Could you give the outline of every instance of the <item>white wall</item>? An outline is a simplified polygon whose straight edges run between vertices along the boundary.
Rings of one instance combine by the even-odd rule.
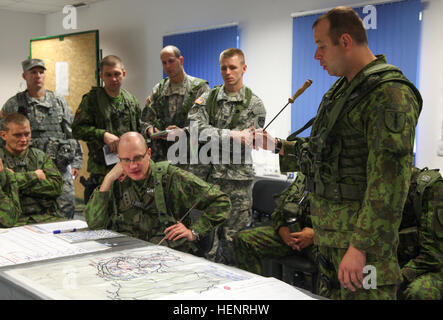
[[[20,90],[24,90],[26,87],[25,83],[21,76],[23,71],[20,63],[29,56],[29,40],[32,38],[45,35],[45,16],[40,14],[20,13],[0,10],[0,41],[1,45],[0,56],[0,64],[2,75],[0,78],[0,109],[9,98]]]
[[[142,103],[152,87],[163,77],[159,56],[162,45],[162,38],[165,34],[238,22],[241,32],[241,49],[245,52],[248,68],[244,81],[264,102],[268,112],[267,121],[273,118],[291,95],[292,43],[292,22],[291,13],[334,7],[338,5],[350,5],[373,1],[355,0],[341,1],[329,0],[307,1],[285,0],[161,0],[107,0],[77,10],[78,28],[75,32],[96,29],[100,30],[100,45],[103,50],[103,55],[116,54],[124,60],[128,72],[125,85]],[[423,15],[423,22],[420,73],[420,87],[425,103],[419,125],[417,162],[419,166],[437,167],[443,170],[443,158],[436,157],[436,144],[441,131],[442,111],[442,102],[438,101],[442,91],[443,56],[442,51],[443,40],[441,36],[443,7],[442,0],[426,0]],[[269,127],[270,133],[277,136],[284,137],[290,133],[290,113],[289,108]],[[63,14],[60,12],[46,16],[46,35],[68,33],[62,26]],[[260,154],[263,161],[275,162],[277,158],[266,152]]]
[[[309,10],[333,6],[344,2],[327,0],[311,2],[288,0],[271,1],[267,0],[186,0],[147,0],[109,0],[92,5],[88,8],[78,9],[78,31],[100,29],[100,45],[103,50],[103,55],[114,54],[121,56],[125,63],[128,72],[126,85],[140,100],[144,100],[149,90],[163,77],[159,55],[162,45],[162,38],[164,34],[221,25],[238,21],[241,34],[241,47],[245,53],[248,70],[245,76],[245,81],[264,102],[268,112],[268,120],[286,103],[291,94],[292,17],[291,13],[303,10]],[[65,32],[62,25],[62,12],[47,16],[46,32],[49,36]],[[284,137],[290,132],[289,109],[285,120],[282,116],[273,126],[276,134]],[[345,3],[357,3],[362,0],[356,0]]]
[[[437,143],[441,139],[443,116],[443,38],[442,34],[443,28],[443,1],[439,0],[433,0],[424,3],[423,13],[421,43],[419,88],[423,98],[424,104],[417,129],[417,167],[440,168],[440,172],[443,172],[443,157],[437,156]]]

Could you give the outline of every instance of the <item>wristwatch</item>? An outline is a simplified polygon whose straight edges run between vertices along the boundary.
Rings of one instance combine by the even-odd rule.
[[[275,144],[275,148],[273,152],[276,154],[278,154],[280,151],[282,147],[282,140],[279,138],[275,138],[276,142]]]
[[[191,232],[196,238],[197,241],[200,240],[200,236],[196,231],[192,229]]]

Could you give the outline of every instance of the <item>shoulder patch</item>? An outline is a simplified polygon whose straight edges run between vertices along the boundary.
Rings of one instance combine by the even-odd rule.
[[[392,110],[386,110],[385,113],[385,123],[387,128],[391,131],[395,133],[399,133],[403,131],[406,121],[406,113]]]
[[[202,97],[197,98],[194,102],[196,104],[200,105],[205,103],[205,99]]]
[[[259,127],[263,128],[265,123],[265,117],[259,117],[258,119],[258,123]]]

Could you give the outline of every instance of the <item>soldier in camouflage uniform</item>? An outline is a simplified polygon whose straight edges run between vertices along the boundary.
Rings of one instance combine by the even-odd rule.
[[[264,258],[278,258],[296,254],[300,254],[315,263],[313,252],[313,232],[312,225],[310,220],[308,195],[304,183],[305,178],[303,174],[298,173],[296,179],[291,186],[282,192],[276,201],[278,205],[272,215],[272,226],[264,226],[240,231],[234,238],[234,252],[238,267],[257,274],[262,274],[262,265],[261,263]]]
[[[60,210],[66,217],[70,219],[74,216],[75,206],[75,198],[73,177],[76,178],[82,166],[83,154],[80,143],[72,137],[71,125],[73,118],[72,112],[65,99],[44,87],[45,75],[45,65],[43,61],[39,59],[29,59],[22,62],[23,70],[23,77],[26,81],[28,89],[12,97],[6,102],[0,114],[0,119],[11,113],[16,112],[24,114],[29,120],[31,125],[32,135],[31,146],[40,149],[50,156],[63,176],[63,191],[57,201]]]
[[[302,171],[306,176],[308,189],[311,193],[311,217],[314,230],[314,243],[319,246],[319,264],[321,275],[320,294],[333,299],[396,299],[396,287],[402,280],[397,258],[398,231],[410,181],[415,128],[422,105],[422,99],[415,86],[406,79],[398,68],[388,65],[384,56],[374,56],[367,45],[366,31],[357,13],[350,8],[338,7],[321,16],[313,25],[315,41],[317,45],[315,57],[330,75],[341,76],[324,96],[313,122],[311,134],[306,139],[292,135],[287,139],[295,141],[282,141],[258,130],[255,134],[256,144],[280,154],[280,167],[282,171]],[[376,289],[364,289],[363,284],[363,270],[366,265],[376,267]]]
[[[87,169],[90,174],[89,180],[81,182],[85,185],[84,200],[87,203],[93,191],[102,181],[104,177],[112,168],[112,164],[106,165],[103,149],[107,145],[111,153],[116,153],[119,136],[129,131],[140,132],[141,128],[140,123],[141,112],[138,100],[130,93],[121,87],[126,74],[123,63],[119,57],[111,55],[104,58],[100,64],[100,77],[104,83],[104,87],[93,87],[91,91],[83,96],[82,100],[76,112],[72,126],[73,134],[75,138],[86,142],[89,150],[88,157]]]
[[[3,164],[0,168],[0,194],[5,194],[5,198],[0,198],[0,223],[1,227],[7,227],[61,220],[65,219],[58,210],[56,199],[62,191],[63,182],[61,174],[48,155],[38,149],[29,147],[31,138],[30,121],[20,113],[12,113],[5,117],[2,124],[1,136],[6,145],[0,148],[0,158]],[[5,205],[10,205],[9,209]]]
[[[231,206],[228,196],[192,174],[171,165],[167,161],[156,163],[150,160],[150,152],[142,135],[134,132],[128,132],[122,136],[118,148],[118,155],[120,160],[105,177],[100,187],[95,190],[85,209],[84,214],[89,227],[93,229],[108,228],[157,244],[166,236],[162,244],[184,251],[193,253],[196,249],[194,242],[209,233],[228,218]],[[183,217],[193,205],[204,213],[192,224],[189,215]]]
[[[214,89],[198,98],[189,113],[189,119],[192,125],[196,121],[201,136],[209,136],[211,142],[219,143],[219,153],[211,149],[212,169],[209,175],[208,182],[217,184],[223,192],[229,195],[233,209],[230,217],[223,226],[219,229],[214,242],[213,249],[209,252],[208,259],[227,264],[235,265],[232,243],[234,235],[246,226],[251,217],[253,172],[252,167],[251,152],[252,148],[246,140],[246,147],[239,142],[245,143],[244,137],[250,135],[250,129],[264,127],[266,112],[262,101],[247,87],[243,85],[243,76],[247,68],[242,50],[230,48],[223,51],[220,56],[220,69],[225,85],[215,87]],[[219,156],[215,161],[214,156]]]
[[[0,157],[0,228],[6,228],[14,226],[21,214],[21,209],[19,197],[19,192],[17,182],[14,173],[5,168],[3,164],[2,158]]]
[[[183,63],[184,59],[179,49],[174,46],[167,46],[160,51],[160,57],[164,71],[168,76],[155,86],[146,101],[146,108],[143,109],[142,115],[142,119],[144,127],[143,131],[151,140],[151,147],[153,151],[153,161],[160,161],[168,160],[167,156],[168,148],[174,143],[171,141],[167,141],[167,135],[156,137],[152,137],[152,133],[167,129],[170,130],[181,129],[189,125],[188,117],[188,113],[195,100],[210,89],[207,81],[186,74],[183,67]],[[189,154],[186,158],[186,163],[181,164],[177,164],[180,168],[189,170]],[[195,174],[199,174],[200,170],[195,170]],[[171,133],[171,138],[175,135]]]
[[[400,239],[398,250],[398,255],[403,281],[399,291],[400,298],[413,299],[441,300],[443,296],[443,179],[438,170],[419,169],[414,167],[412,175],[411,184],[403,214],[399,235]]]

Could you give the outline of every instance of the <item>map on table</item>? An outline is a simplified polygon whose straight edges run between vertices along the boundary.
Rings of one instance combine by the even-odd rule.
[[[44,295],[53,299],[159,299],[172,295],[187,292],[198,294],[211,290],[221,284],[249,279],[254,276],[241,271],[220,264],[212,263],[203,259],[162,246],[149,246],[140,248],[86,256],[11,270],[5,272],[8,276],[29,287],[35,288]]]

